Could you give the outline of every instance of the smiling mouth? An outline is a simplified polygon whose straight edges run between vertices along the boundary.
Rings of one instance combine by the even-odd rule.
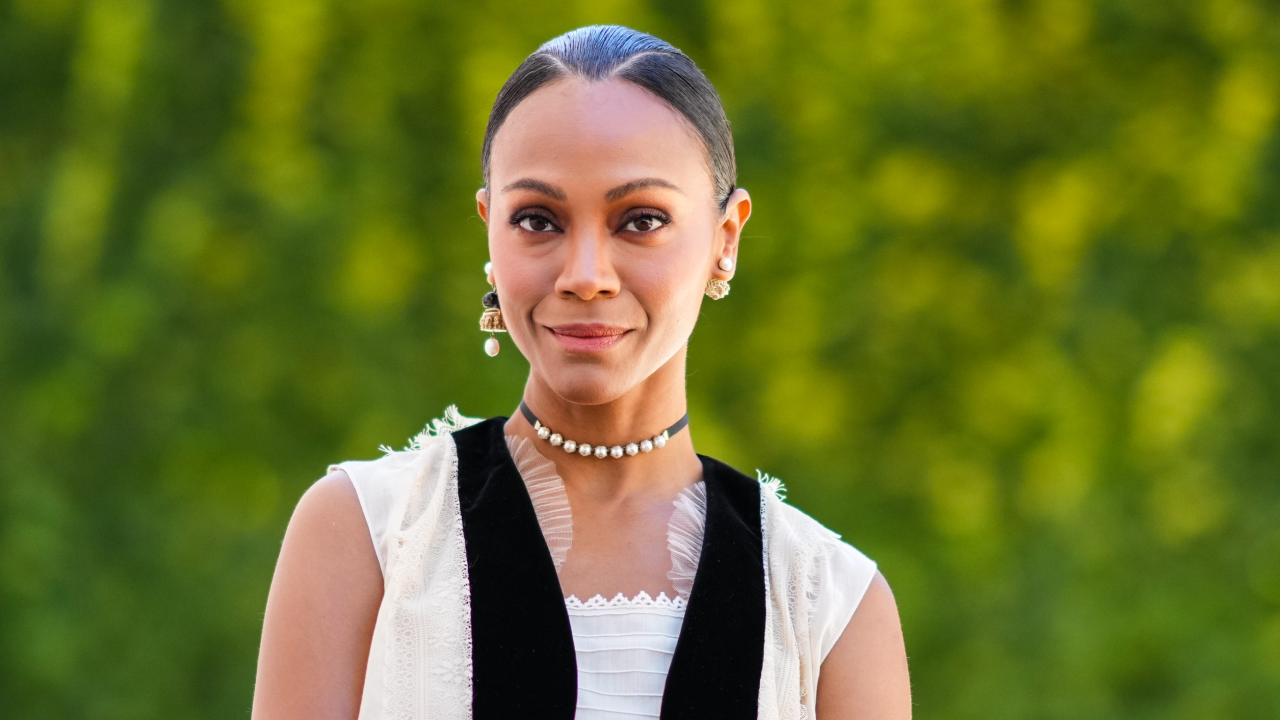
[[[561,344],[564,349],[570,352],[587,353],[603,351],[615,345],[632,330],[628,328],[600,323],[574,323],[555,326],[546,326]]]

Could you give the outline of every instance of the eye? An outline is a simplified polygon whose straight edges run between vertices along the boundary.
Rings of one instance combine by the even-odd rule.
[[[540,233],[553,232],[558,230],[557,226],[548,218],[541,214],[537,213],[529,213],[527,214],[518,215],[512,219],[511,223],[527,231],[535,233]]]
[[[654,214],[647,213],[634,216],[627,221],[623,227],[623,231],[639,232],[644,233],[656,230],[668,224],[667,220]]]

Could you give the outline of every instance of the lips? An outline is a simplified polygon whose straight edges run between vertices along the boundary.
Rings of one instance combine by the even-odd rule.
[[[568,352],[597,352],[605,350],[618,343],[631,329],[603,323],[571,323],[547,327]]]

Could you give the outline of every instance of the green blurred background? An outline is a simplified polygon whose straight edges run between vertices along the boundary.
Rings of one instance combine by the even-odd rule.
[[[613,21],[651,32],[687,50],[719,86],[736,133],[741,182],[756,198],[731,297],[707,304],[690,348],[690,425],[699,451],[785,480],[792,500],[879,562],[900,602],[919,718],[1278,718],[1280,704],[1280,1],[1259,0],[861,0],[840,3],[745,0],[607,0],[564,4],[387,0],[0,0],[0,716],[18,718],[219,718],[248,716],[264,601],[283,530],[298,496],[336,460],[377,457],[379,444],[399,447],[452,403],[472,417],[513,413],[528,369],[512,345],[490,360],[477,327],[487,245],[473,206],[484,118],[504,77],[542,41],[578,25]]]

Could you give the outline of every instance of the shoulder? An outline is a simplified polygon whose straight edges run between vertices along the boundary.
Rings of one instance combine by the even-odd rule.
[[[906,653],[901,624],[893,594],[883,576],[877,572],[862,601],[845,629],[822,663],[818,682],[817,701],[817,716],[897,718],[908,720],[911,716],[911,695]]]
[[[384,585],[365,529],[354,487],[345,471],[333,470],[310,486],[299,500],[286,530],[267,600],[254,697],[254,715],[282,716],[293,712],[316,717],[339,707],[350,707],[359,695],[359,687],[351,681],[363,670]]]
[[[391,542],[404,520],[414,497],[432,494],[451,462],[456,457],[451,433],[477,423],[482,419],[463,416],[452,404],[445,412],[444,418],[433,420],[400,451],[384,445],[382,457],[366,460],[352,460],[331,464],[328,469],[330,474],[340,473],[347,478],[382,571],[386,571]],[[328,475],[316,485],[329,482]]]
[[[357,490],[350,476],[342,468],[331,468],[327,474],[316,481],[303,493],[296,506],[287,527],[281,557],[287,555],[303,563],[312,563],[334,569],[336,576],[342,576],[366,565],[376,554],[370,546],[369,535]]]
[[[350,476],[339,466],[330,466],[328,473],[316,481],[303,493],[296,506],[290,521],[290,532],[297,526],[306,527],[345,527],[354,526],[363,529],[358,495]]]
[[[300,498],[289,521],[282,544],[271,591],[271,596],[292,598],[290,606],[307,602],[304,598],[313,593],[327,594],[341,588],[343,592],[354,591],[356,585],[380,588],[382,583],[376,582],[379,574],[355,489],[348,475],[339,469],[331,471],[311,485]]]
[[[327,473],[311,485],[300,497],[290,518],[285,538],[285,546],[305,549],[324,548],[319,554],[338,562],[357,555],[380,556],[375,538],[374,546],[370,548],[370,527],[367,521],[366,499],[362,496],[356,478],[368,479],[369,473],[354,470],[357,466],[365,463],[342,463],[329,466]],[[364,548],[365,553],[350,553],[351,548]]]

